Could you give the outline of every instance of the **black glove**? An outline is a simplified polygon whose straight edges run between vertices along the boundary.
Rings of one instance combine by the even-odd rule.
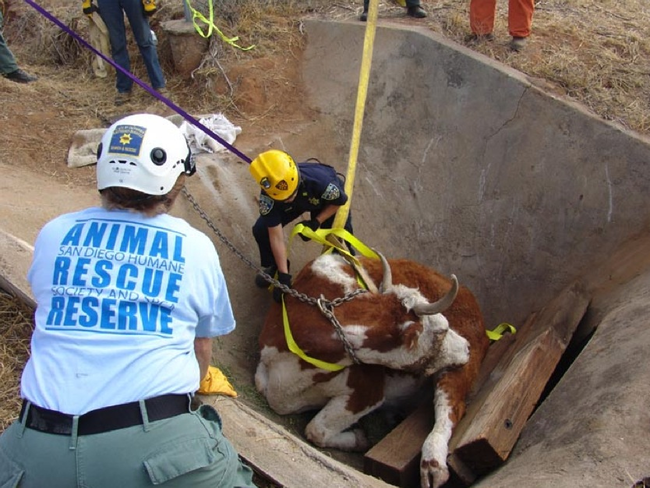
[[[157,10],[156,1],[154,0],[142,0],[144,11],[145,16],[152,16]]]
[[[320,222],[315,218],[314,218],[310,220],[305,220],[301,222],[300,223],[314,231],[318,230],[320,226]],[[308,241],[311,239],[303,234],[299,234],[302,240],[304,241]]]
[[[283,285],[288,286],[286,287],[291,287],[291,282],[292,278],[291,274],[286,273],[278,272],[278,276],[277,280]],[[278,287],[274,285],[273,292],[273,298],[276,302],[281,303],[282,296],[284,292]]]

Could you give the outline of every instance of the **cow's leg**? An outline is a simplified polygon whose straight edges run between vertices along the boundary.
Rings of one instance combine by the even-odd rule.
[[[453,429],[465,413],[465,399],[472,384],[467,377],[467,372],[462,368],[456,370],[451,370],[443,374],[439,379],[435,387],[434,400],[434,408],[435,422],[432,430],[427,437],[422,447],[422,453],[420,467],[422,488],[438,488],[449,480],[449,472],[447,464],[448,448]]]
[[[292,353],[278,353],[271,362],[260,362],[256,370],[255,383],[259,392],[264,395],[271,408],[280,415],[298,413],[319,408],[326,404],[330,399],[348,391],[346,384],[347,380],[347,371],[327,373],[317,368],[305,368],[298,357]]]
[[[306,427],[305,434],[310,441],[321,447],[329,447],[349,451],[363,451],[369,448],[368,441],[362,429],[347,430],[356,423],[364,416],[381,406],[384,401],[385,376],[383,367],[361,365],[348,368],[347,387],[348,393],[332,397]]]
[[[256,371],[254,379],[257,391],[266,397],[266,393],[269,379],[268,370],[266,364],[263,362],[259,362]]]

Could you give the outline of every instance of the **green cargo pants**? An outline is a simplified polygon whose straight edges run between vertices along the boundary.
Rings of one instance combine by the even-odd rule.
[[[4,25],[4,21],[1,9],[0,12],[0,74],[6,74],[11,73],[19,69],[13,54],[7,45],[2,33]]]
[[[141,488],[161,485],[166,488],[253,488],[251,469],[242,463],[232,445],[222,434],[220,417],[214,408],[203,404],[197,411],[162,420],[99,434],[80,436],[50,434],[27,428],[18,419],[0,437],[0,488]]]

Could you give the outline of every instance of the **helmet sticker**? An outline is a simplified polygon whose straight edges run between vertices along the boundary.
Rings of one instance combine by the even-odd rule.
[[[108,153],[121,154],[132,156],[139,156],[143,140],[146,130],[144,127],[132,125],[119,125],[114,129],[108,149]]]
[[[268,195],[261,194],[260,197],[259,206],[259,210],[260,214],[264,216],[269,214],[272,209],[274,205],[274,200],[267,196]]]
[[[284,180],[280,180],[275,186],[278,190],[285,191],[289,189],[288,183]]]
[[[331,183],[330,183],[325,190],[321,198],[324,200],[330,201],[338,199],[341,195],[340,190],[335,184]]]

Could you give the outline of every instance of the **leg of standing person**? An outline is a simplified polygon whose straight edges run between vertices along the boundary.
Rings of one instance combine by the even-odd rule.
[[[526,40],[531,34],[532,21],[534,10],[534,0],[509,0],[508,20],[509,32],[513,39],[511,45],[512,49],[519,51],[525,47]]]
[[[11,73],[19,69],[17,63],[13,54],[7,45],[2,33],[4,25],[4,21],[3,16],[0,10],[0,72],[4,75]]]
[[[470,26],[472,33],[476,36],[488,36],[492,35],[494,26],[496,6],[496,0],[470,0]]]
[[[153,41],[150,25],[148,20],[144,13],[142,2],[141,0],[123,0],[123,8],[128,19],[148,74],[152,88],[158,90],[165,87],[165,79],[160,65],[156,46]]]
[[[369,6],[369,1],[371,0],[364,0],[363,12],[362,13],[360,16],[360,20],[364,22],[367,21]]]
[[[407,15],[416,18],[423,18],[427,17],[426,11],[422,8],[420,0],[406,0]]]
[[[260,257],[260,263],[263,268],[267,268],[271,266],[275,266],[275,259],[273,255],[270,243],[268,229],[260,217],[255,223],[252,229],[253,235],[258,246]]]
[[[29,75],[20,69],[13,54],[6,43],[6,42],[2,33],[4,24],[4,20],[1,10],[0,12],[0,74],[9,80],[21,83],[28,83],[37,79],[37,78]]]
[[[126,28],[124,18],[124,13],[120,2],[116,0],[97,0],[98,7],[100,11],[100,15],[107,27],[109,34],[112,56],[116,64],[126,71],[130,73],[130,62],[127,45]],[[116,70],[116,87],[119,97],[115,99],[117,104],[120,99],[120,94],[126,95],[130,93],[132,88],[133,82],[130,77],[119,70]]]

